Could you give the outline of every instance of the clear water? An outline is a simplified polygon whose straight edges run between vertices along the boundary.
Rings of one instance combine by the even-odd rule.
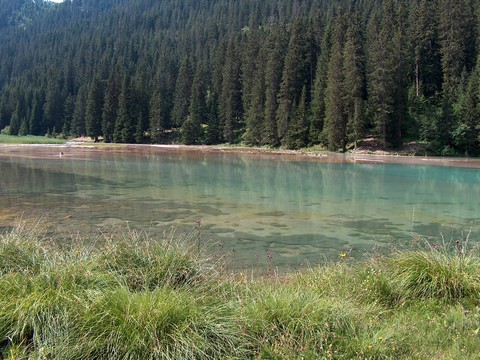
[[[444,237],[446,241],[466,236],[470,230],[472,239],[478,238],[480,227],[480,170],[473,168],[367,163],[296,161],[239,155],[185,151],[136,151],[120,152],[49,147],[8,152],[0,150],[0,215],[17,214],[32,218],[45,215],[60,228],[76,231],[106,228],[125,225],[145,229],[154,234],[174,226],[180,231],[197,228],[196,221],[201,220],[202,238],[213,242],[238,267],[273,265],[281,267],[320,262],[325,259],[337,257],[340,252],[365,253],[375,247],[411,241],[415,236]]]

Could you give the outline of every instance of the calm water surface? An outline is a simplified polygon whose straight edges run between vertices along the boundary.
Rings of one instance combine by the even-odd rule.
[[[24,217],[37,218],[45,215],[60,228],[72,231],[104,229],[127,224],[156,233],[175,226],[180,232],[195,228],[197,219],[201,221],[202,238],[214,240],[218,249],[231,259],[236,266],[252,266],[270,263],[276,266],[297,266],[306,261],[315,263],[347,251],[358,255],[375,247],[408,242],[418,235],[449,240],[465,237],[470,230],[472,240],[478,239],[480,230],[480,170],[475,168],[389,164],[370,162],[336,162],[294,161],[290,158],[268,158],[222,153],[153,149],[121,152],[69,147],[2,147],[0,151],[0,214],[6,223],[6,215],[23,213]],[[0,216],[0,227],[7,225]]]

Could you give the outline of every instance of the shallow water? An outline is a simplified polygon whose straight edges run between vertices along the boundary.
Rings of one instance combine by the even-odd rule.
[[[313,263],[336,257],[342,252],[351,252],[354,256],[388,244],[408,243],[418,235],[452,240],[466,237],[471,230],[470,239],[477,240],[480,228],[480,169],[464,167],[388,164],[377,162],[350,162],[339,156],[317,161],[287,157],[267,157],[217,152],[170,150],[159,148],[127,149],[121,151],[49,146],[0,148],[0,215],[17,214],[32,218],[48,215],[48,219],[66,231],[88,231],[126,225],[146,229],[154,235],[174,226],[180,232],[200,228],[203,241],[212,240],[217,250],[229,258],[233,266],[245,267],[254,266],[297,266],[306,262]],[[9,226],[0,216],[0,228]]]

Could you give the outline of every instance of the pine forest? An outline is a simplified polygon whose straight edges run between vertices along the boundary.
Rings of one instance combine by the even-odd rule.
[[[12,135],[88,136],[97,141],[123,143],[242,144],[296,149],[319,145],[336,152],[354,149],[364,138],[372,138],[386,148],[399,148],[408,141],[425,142],[433,154],[480,156],[480,3],[475,0],[115,0],[69,0],[59,3],[37,0],[1,0],[0,17],[0,131]]]

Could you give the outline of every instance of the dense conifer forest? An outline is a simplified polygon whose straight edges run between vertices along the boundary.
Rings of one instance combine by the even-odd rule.
[[[399,147],[408,140],[426,141],[437,154],[480,155],[480,6],[477,0],[79,0],[68,0],[59,4],[38,0],[0,0],[0,131],[14,135],[44,135],[73,136],[84,135],[107,142],[132,143],[168,143],[173,141],[192,144],[242,143],[294,149],[319,144],[335,151],[351,148],[368,135],[385,147]]]

